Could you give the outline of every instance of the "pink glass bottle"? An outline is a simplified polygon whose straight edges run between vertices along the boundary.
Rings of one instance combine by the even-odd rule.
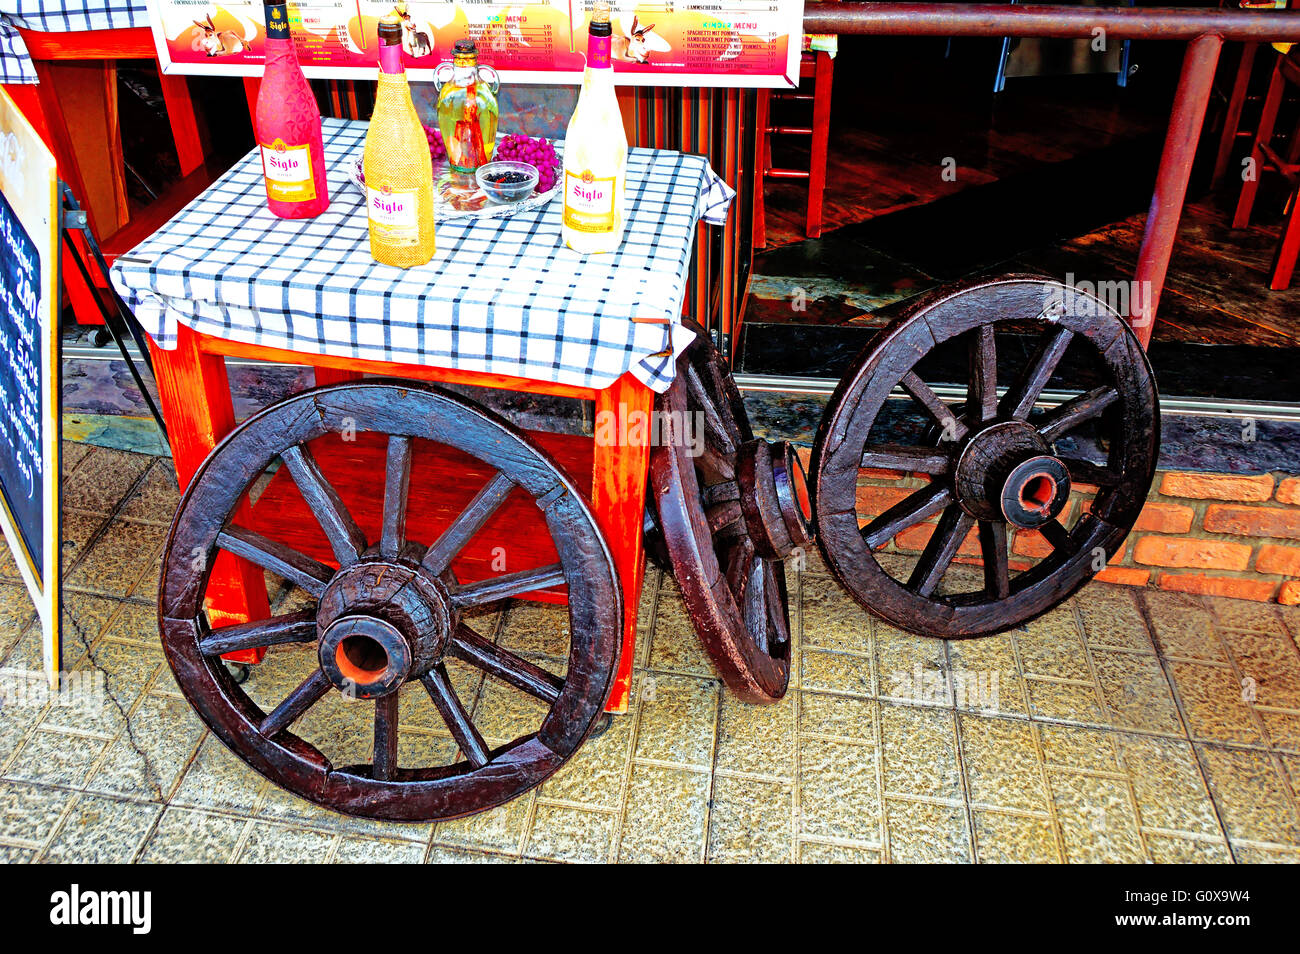
[[[319,107],[299,64],[290,31],[286,2],[265,3],[266,29],[266,60],[255,113],[256,136],[261,151],[269,208],[275,215],[286,218],[313,217],[328,209],[329,201]]]

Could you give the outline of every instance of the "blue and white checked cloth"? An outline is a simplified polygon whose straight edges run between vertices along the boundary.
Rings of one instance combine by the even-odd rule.
[[[446,220],[437,224],[437,253],[426,266],[405,270],[376,263],[370,256],[367,219],[360,193],[347,182],[347,166],[362,149],[367,124],[327,118],[324,133],[331,207],[315,219],[285,221],[267,211],[260,159],[252,152],[155,234],[113,264],[112,281],[159,348],[175,348],[178,323],[216,337],[299,352],[488,372],[601,389],[629,371],[655,391],[666,390],[674,375],[675,358],[694,336],[679,322],[697,220],[723,224],[734,193],[700,156],[645,149],[630,150],[627,177],[628,222],[620,248],[614,253],[583,257],[565,247],[561,238],[562,202],[558,196],[543,208],[503,218]]]
[[[18,28],[42,32],[64,32],[141,27],[150,26],[145,0],[0,0],[0,82],[7,84],[29,84],[37,82],[37,76]]]

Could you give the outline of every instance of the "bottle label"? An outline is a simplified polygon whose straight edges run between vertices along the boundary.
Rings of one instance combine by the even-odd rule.
[[[289,39],[290,35],[287,8],[285,4],[266,4],[264,7],[267,32],[268,38],[279,39]]]
[[[305,144],[300,146],[288,146],[278,137],[272,144],[260,146],[262,156],[267,194],[270,199],[289,202],[303,202],[316,200],[316,189],[311,165],[310,146]]]
[[[383,239],[392,244],[417,244],[419,240],[418,209],[418,190],[393,191],[386,188],[378,189],[367,187],[368,217],[371,228],[380,234]]]
[[[564,225],[577,231],[593,233],[613,232],[615,228],[615,205],[616,177],[595,178],[589,169],[577,174],[565,169]]]
[[[588,52],[586,66],[592,69],[606,69],[611,67],[611,56],[612,36],[602,36],[590,35],[588,41]]]

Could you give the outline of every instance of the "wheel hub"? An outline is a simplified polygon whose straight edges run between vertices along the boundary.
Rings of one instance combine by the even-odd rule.
[[[1032,426],[1022,421],[1005,421],[992,424],[973,434],[964,445],[958,457],[955,473],[956,501],[966,513],[983,520],[1005,521],[1018,528],[1034,529],[1054,520],[1064,508],[1070,493],[1070,477],[1067,467],[1052,454],[1050,446]]]
[[[806,548],[813,541],[810,530],[811,506],[805,471],[792,446],[786,441],[772,442],[753,440],[741,445],[737,455],[737,474],[740,486],[740,501],[747,528],[758,552],[767,558],[784,560],[797,549]]]
[[[335,688],[358,698],[376,698],[396,691],[403,683],[426,674],[442,657],[458,619],[444,585],[417,564],[403,560],[389,560],[371,554],[337,574],[327,586],[318,606],[319,656],[322,670]]]

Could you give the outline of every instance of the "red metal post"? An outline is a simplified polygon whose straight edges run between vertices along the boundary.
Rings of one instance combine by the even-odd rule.
[[[1138,260],[1130,323],[1145,348],[1151,339],[1156,312],[1171,255],[1222,44],[1220,35],[1201,35],[1190,42],[1184,60]]]

